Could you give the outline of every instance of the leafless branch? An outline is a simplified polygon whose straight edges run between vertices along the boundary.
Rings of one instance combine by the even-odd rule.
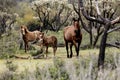
[[[120,23],[120,16],[118,16],[118,17],[111,21],[112,26],[113,25],[117,23]]]
[[[100,17],[101,15],[100,10],[99,9],[97,0],[95,0],[95,2],[97,13]]]
[[[83,15],[87,20],[97,22],[101,24],[105,24],[105,20],[104,22],[101,18],[96,18],[92,16],[88,16],[84,9],[83,2],[83,0],[79,0],[80,8]]]
[[[111,33],[112,32],[120,29],[120,25],[119,27],[115,27],[114,29],[110,29],[107,33]]]
[[[119,46],[115,44],[110,43],[106,43],[106,46],[117,47],[115,48],[120,48],[120,46]]]
[[[110,16],[110,19],[112,19],[112,18],[117,11],[118,8],[117,5],[114,11]]]

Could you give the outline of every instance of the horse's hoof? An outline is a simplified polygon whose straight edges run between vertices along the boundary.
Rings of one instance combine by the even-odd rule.
[[[72,58],[72,55],[70,55],[70,58]]]
[[[76,56],[77,59],[79,59],[79,56]]]
[[[69,55],[67,55],[67,58],[69,58]]]

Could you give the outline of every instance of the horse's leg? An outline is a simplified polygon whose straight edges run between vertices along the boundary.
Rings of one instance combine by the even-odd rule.
[[[45,46],[41,45],[41,48],[43,57],[44,59],[45,51]]]
[[[68,43],[69,42],[65,41],[66,47],[67,54],[67,58],[69,58],[69,54],[68,47]]]
[[[70,50],[71,52],[70,57],[71,59],[73,54],[72,49],[73,43],[71,43],[70,46]]]
[[[55,58],[56,49],[57,51],[57,38],[55,38],[56,40],[52,43],[53,47],[54,56]]]
[[[78,56],[78,48],[76,43],[73,39],[73,43],[75,47],[75,50]]]
[[[48,53],[48,46],[46,46],[46,53]]]
[[[27,50],[29,50],[29,47],[27,42]]]
[[[27,42],[24,42],[25,48],[25,54],[27,51]]]
[[[48,47],[48,46],[46,46],[46,57],[47,59]]]
[[[78,47],[77,54],[77,58],[79,55],[79,53],[81,41],[79,42],[78,43]]]
[[[24,44],[25,46],[25,54],[26,52],[26,43]]]
[[[57,51],[57,46],[53,47],[54,58],[55,57],[56,49]]]
[[[78,42],[77,53],[77,58],[79,56],[79,52],[80,42]]]

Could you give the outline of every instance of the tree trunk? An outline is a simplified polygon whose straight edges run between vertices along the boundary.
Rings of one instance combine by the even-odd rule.
[[[97,41],[98,43],[99,36],[98,34],[95,38],[95,40],[93,44],[93,47],[96,47]]]
[[[93,40],[92,32],[89,33],[90,37],[90,44],[91,48],[92,46],[93,42],[92,44]]]
[[[108,31],[110,27],[110,23],[107,23],[105,26],[105,30],[101,40],[100,48],[98,62],[98,68],[101,69],[99,68],[104,68],[104,63],[105,55],[106,43],[108,34],[107,31]]]

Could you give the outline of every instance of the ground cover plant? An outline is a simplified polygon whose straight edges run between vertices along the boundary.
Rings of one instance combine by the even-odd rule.
[[[68,59],[66,58],[65,49],[63,48],[59,48],[56,54],[58,55],[55,57],[53,57],[52,53],[52,49],[51,47],[48,55],[49,55],[48,59],[36,59],[38,60],[32,59],[25,60],[17,59],[12,59],[2,60],[0,61],[1,67],[2,69],[0,69],[1,73],[0,79],[3,80],[75,80],[73,79],[80,80],[107,80],[114,80],[119,79],[119,75],[118,77],[119,73],[120,75],[119,71],[120,65],[119,61],[120,57],[120,50],[118,49],[112,48],[108,48],[106,54],[105,66],[104,71],[98,71],[97,65],[98,53],[98,49],[93,49],[83,50],[79,51],[81,52],[79,59],[78,57],[77,59],[74,53],[74,57],[72,59]],[[113,50],[111,53],[111,49]],[[3,68],[5,70],[2,70]],[[75,52],[75,50],[73,51]]]
[[[116,25],[113,25],[107,22],[112,21],[114,24],[114,19],[119,23],[120,17],[120,11],[119,7],[120,5],[120,1],[118,0],[74,0],[75,3],[73,5],[73,0],[51,0],[53,1],[45,0],[0,0],[0,80],[119,80],[120,78],[120,35],[119,37],[120,31],[119,24]],[[42,50],[40,46],[39,46],[35,43],[29,42],[29,50],[25,54],[24,48],[23,41],[20,29],[21,24],[22,25],[26,25],[29,31],[32,31],[37,30],[42,32],[47,36],[51,36],[51,35],[55,36],[58,40],[57,46],[58,46],[55,57],[54,55],[53,57],[53,50],[51,46],[48,50],[48,56],[49,57],[45,58],[41,55],[40,58],[34,58],[38,55],[42,53]],[[82,42],[80,46],[80,50],[79,55],[80,56],[76,57],[75,48],[73,48],[73,57],[69,59],[69,58],[65,57],[67,56],[63,34],[63,29],[65,26],[72,25],[73,23],[73,18],[78,18],[78,16],[80,20],[79,22],[82,35]],[[104,62],[103,68],[101,69],[98,68],[98,59],[100,51],[100,47],[105,49],[105,58],[103,54],[104,59],[102,59]],[[106,35],[107,33],[106,40],[104,43],[105,46],[101,46],[102,40],[105,32]],[[101,18],[100,15],[96,13],[100,11],[95,9],[99,7],[101,14]],[[106,23],[110,24],[110,26],[104,25]],[[97,22],[92,22],[97,19],[98,19],[98,22]],[[82,4],[84,5],[79,5],[78,1],[80,1],[80,4],[84,3]],[[93,2],[98,1],[98,5]],[[103,22],[103,25],[99,23],[97,23],[99,22]],[[109,30],[105,27],[110,27],[110,29]],[[87,18],[91,19],[90,22]],[[115,48],[112,47],[117,47]]]

